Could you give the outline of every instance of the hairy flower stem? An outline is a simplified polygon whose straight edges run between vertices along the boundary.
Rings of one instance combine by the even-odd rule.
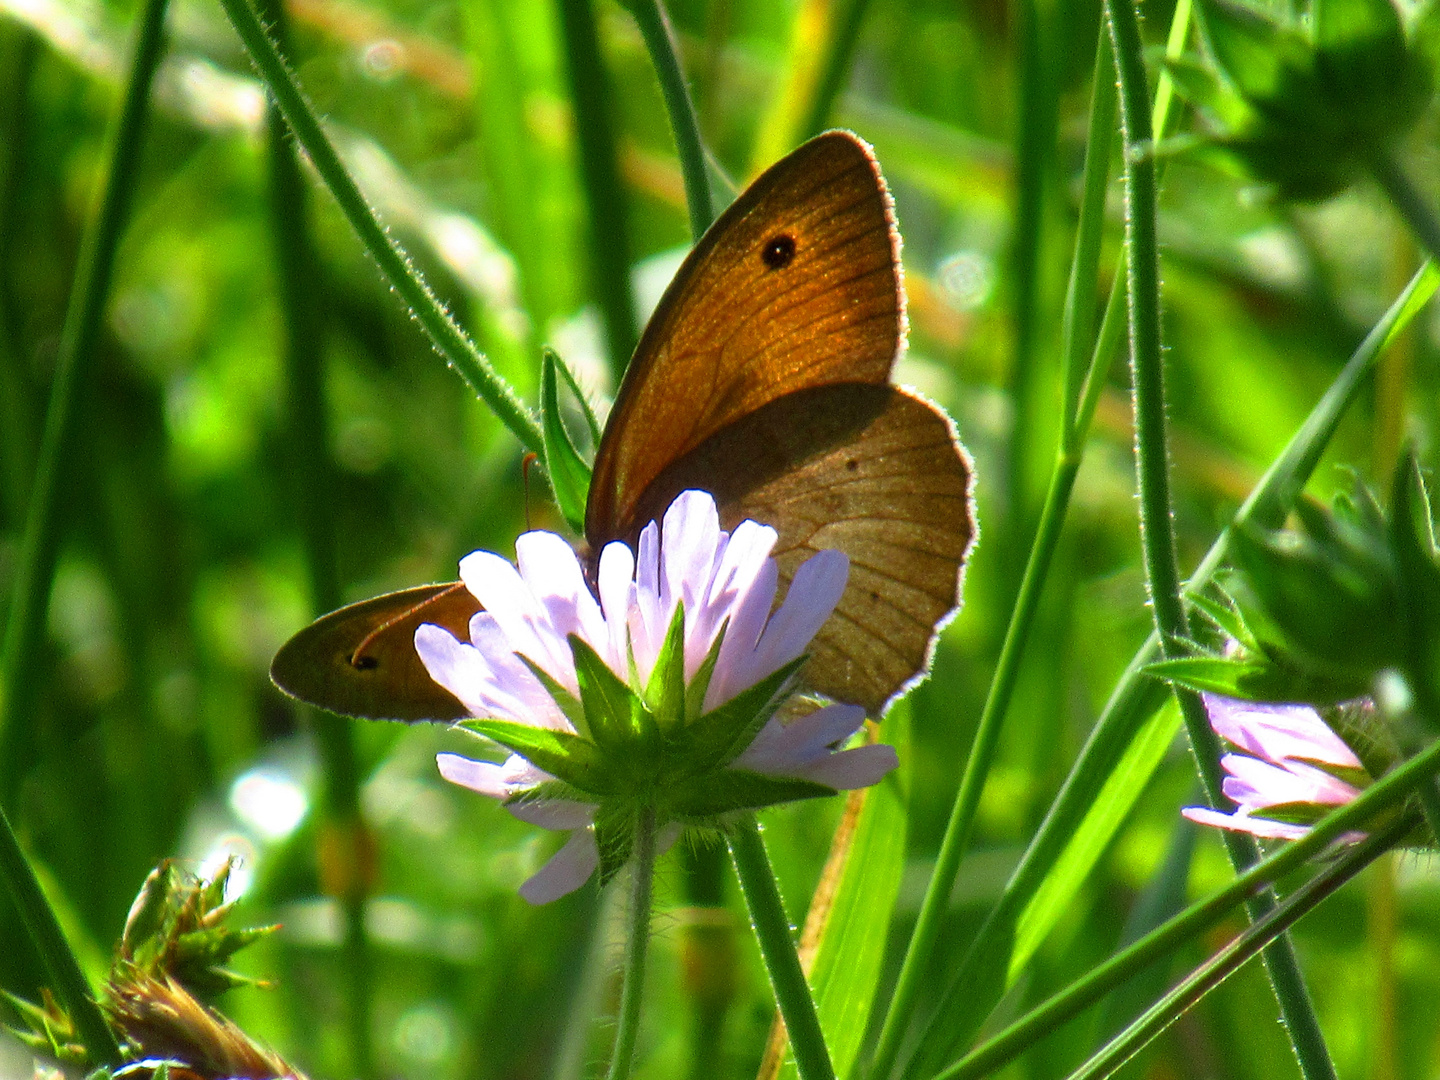
[[[729,836],[730,849],[782,1019],[786,1025],[800,1080],[835,1080],[835,1075],[811,993],[792,939],[791,929],[755,816],[747,813]]]
[[[166,0],[148,0],[140,14],[136,43],[121,108],[111,133],[105,185],[83,240],[62,332],[37,468],[21,543],[10,608],[0,652],[0,803],[7,798],[15,781],[15,741],[26,728],[41,679],[37,672],[38,654],[60,548],[64,500],[59,496],[76,453],[78,400],[90,382],[119,242],[133,201],[153,79],[162,55]]]
[[[1148,589],[1163,655],[1180,656],[1190,631],[1182,602],[1171,507],[1161,322],[1159,258],[1156,230],[1156,182],[1149,98],[1138,19],[1130,0],[1106,0],[1105,7],[1114,45],[1119,81],[1124,153],[1130,338],[1141,537]],[[1288,938],[1280,937],[1264,950],[1265,962],[1300,1067],[1307,1080],[1333,1080],[1336,1074]],[[1218,738],[1210,727],[1198,695],[1177,688],[1176,695],[1211,806],[1224,806]],[[1232,864],[1240,871],[1256,862],[1259,850],[1252,838],[1227,832],[1224,838]],[[1267,893],[1257,896],[1248,904],[1252,920],[1258,920],[1274,907],[1273,897]]]
[[[123,1060],[117,1040],[95,1001],[88,983],[51,907],[47,902],[32,868],[24,856],[8,819],[0,809],[0,875],[43,962],[59,1001],[68,1013],[93,1064],[118,1066]]]
[[[884,1021],[870,1069],[873,1077],[886,1077],[895,1064],[929,958],[932,954],[959,868],[967,849],[976,811],[998,748],[1003,724],[1019,675],[1020,665],[1060,535],[1082,458],[1085,437],[1103,378],[1085,378],[1086,369],[1102,362],[1090,354],[1097,283],[1097,264],[1104,223],[1104,203],[1110,153],[1110,135],[1115,119],[1115,86],[1108,42],[1102,41],[1097,53],[1089,139],[1085,164],[1085,190],[1067,299],[1063,337],[1067,364],[1066,385],[1075,392],[1066,394],[1059,452],[996,667],[938,856]]]
[[[617,1031],[608,1080],[628,1080],[633,1062],[641,1014],[642,996],[650,929],[653,881],[656,855],[656,817],[653,807],[645,807],[637,815],[631,864],[632,873],[628,932],[623,985]]]
[[[1034,1009],[938,1075],[934,1080],[961,1080],[990,1075],[1146,967],[1225,920],[1237,906],[1321,854],[1344,833],[1362,828],[1379,814],[1400,806],[1419,785],[1431,783],[1440,763],[1440,740],[1366,789],[1359,797],[1323,818],[1308,835],[1281,848],[1235,877],[1230,883],[1134,943]]]
[[[294,135],[388,283],[403,300],[436,349],[527,449],[543,454],[543,435],[530,411],[441,304],[399,244],[389,235],[347,172],[293,74],[247,0],[219,0]]]
[[[1169,691],[1143,672],[1159,655],[1158,634],[1153,632],[1127,666],[1066,779],[1007,884],[998,904],[988,915],[924,1033],[916,1059],[935,1067],[970,1037],[1001,992],[1014,933],[1030,903],[1066,849],[1107,778],[1119,764],[1144,720],[1161,707]],[[1317,466],[1342,417],[1358,395],[1377,359],[1440,288],[1440,273],[1428,262],[1414,277],[1362,343],[1203,558],[1188,583],[1187,591],[1202,590],[1226,558],[1232,533],[1250,522],[1278,528]]]
[[[705,155],[693,105],[675,47],[673,33],[659,0],[622,0],[635,18],[655,69],[670,120],[683,175],[689,218],[693,237],[697,239],[709,228],[715,214]]]

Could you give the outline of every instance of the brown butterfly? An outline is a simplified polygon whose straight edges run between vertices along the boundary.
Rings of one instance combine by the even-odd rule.
[[[714,495],[726,530],[749,518],[775,527],[781,583],[814,551],[835,547],[849,556],[851,577],[837,609],[813,642],[803,677],[809,689],[879,714],[886,703],[926,671],[937,630],[958,608],[963,567],[975,537],[971,463],[943,412],[887,381],[907,336],[903,287],[891,200],[869,146],[852,134],[836,131],[812,139],[765,172],[720,216],[680,267],[642,336],[598,446],[585,515],[585,538],[593,554],[615,539],[629,542],[683,490],[697,487]],[[412,643],[417,626],[433,622],[468,641],[468,621],[480,606],[461,583],[419,587],[367,600],[325,616],[295,636],[277,653],[270,674],[282,691],[330,711],[368,718],[451,721],[468,715],[459,702],[430,678]]]

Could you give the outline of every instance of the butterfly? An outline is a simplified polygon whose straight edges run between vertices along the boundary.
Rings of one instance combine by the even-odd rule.
[[[642,335],[597,447],[583,521],[593,581],[594,557],[611,540],[630,542],[684,490],[698,487],[715,497],[725,530],[748,518],[774,527],[782,590],[803,561],[820,549],[838,548],[850,558],[850,580],[836,610],[814,641],[801,679],[807,689],[880,715],[889,702],[926,674],[938,629],[958,610],[965,564],[976,536],[971,462],[947,416],[931,403],[888,382],[907,333],[899,238],[888,191],[870,147],[850,132],[831,131],[809,141],[768,169],[719,217],[682,263]],[[430,678],[412,644],[417,626],[433,622],[465,641],[479,602],[459,582],[407,589],[347,606],[302,629],[276,654],[270,674],[280,688],[298,699],[340,714],[378,719],[452,721],[469,715],[462,705]]]

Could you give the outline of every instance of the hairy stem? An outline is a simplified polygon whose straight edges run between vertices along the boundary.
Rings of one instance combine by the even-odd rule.
[[[780,894],[754,814],[745,816],[729,837],[730,849],[782,1019],[785,1023],[801,1080],[836,1080],[808,982],[802,970]]]
[[[695,112],[677,54],[672,30],[660,0],[625,0],[625,5],[635,17],[655,69],[669,117],[683,174],[692,237],[698,239],[708,228],[715,214],[706,161]]]
[[[1165,389],[1161,331],[1161,292],[1157,231],[1157,192],[1149,96],[1137,16],[1130,0],[1107,0],[1106,7],[1117,63],[1124,144],[1130,342],[1141,540],[1148,590],[1162,652],[1167,658],[1182,655],[1189,629],[1182,601],[1171,507]],[[1279,937],[1265,949],[1265,965],[1299,1064],[1307,1080],[1334,1080],[1334,1068],[1288,938]],[[1224,806],[1219,743],[1197,694],[1177,688],[1175,692],[1203,783],[1212,806]],[[1252,837],[1227,832],[1224,839],[1232,864],[1241,871],[1257,860],[1259,851]],[[1274,906],[1273,897],[1263,893],[1249,903],[1252,921],[1260,918]]]
[[[640,1020],[645,968],[649,940],[653,882],[656,853],[656,819],[654,809],[648,806],[637,813],[632,860],[629,923],[625,957],[624,977],[617,1031],[608,1080],[628,1080],[633,1062]]]
[[[220,0],[280,111],[349,222],[388,283],[403,300],[436,349],[528,450],[543,454],[543,435],[530,411],[441,304],[397,241],[384,228],[343,165],[293,74],[247,0]]]

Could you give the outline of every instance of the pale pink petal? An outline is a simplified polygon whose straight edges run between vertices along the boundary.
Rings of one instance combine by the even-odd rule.
[[[804,653],[810,642],[833,612],[844,591],[848,575],[848,557],[840,550],[826,549],[815,554],[797,569],[781,607],[770,619],[750,661],[744,665],[748,684],[753,684]]]
[[[1301,704],[1280,704],[1249,702],[1214,694],[1202,694],[1211,725],[1220,736],[1246,752],[1273,762],[1289,759],[1304,759],[1347,768],[1362,768],[1361,762],[1344,742],[1324,722],[1313,707]]]
[[[630,643],[638,673],[642,682],[648,679],[657,657],[673,611],[665,607],[661,595],[660,542],[658,525],[652,521],[641,532],[638,545],[634,604],[628,622]]]
[[[1229,754],[1222,757],[1222,765],[1228,775],[1225,782],[1225,795],[1242,806],[1256,807],[1309,802],[1316,785],[1285,768],[1244,755]]]
[[[416,650],[431,677],[457,697],[472,715],[480,718],[508,720],[556,730],[573,731],[573,727],[540,682],[513,654],[504,649],[481,649],[457,641],[448,631],[432,624],[421,624],[415,635]],[[485,638],[484,613],[472,619],[472,634],[480,622],[481,640]]]
[[[583,828],[592,824],[596,808],[594,804],[562,799],[530,799],[511,802],[506,805],[506,810],[519,820],[551,830],[566,831]]]
[[[450,782],[498,799],[505,799],[553,778],[517,755],[511,754],[504,763],[476,761],[455,754],[443,753],[436,756],[438,770],[443,778]]]
[[[1311,829],[1307,826],[1239,815],[1229,815],[1204,807],[1186,807],[1180,812],[1188,819],[1201,824],[1211,825],[1233,831],[1245,832],[1261,838],[1295,840],[1305,836]]]
[[[734,761],[734,767],[767,774],[800,776],[812,764],[832,755],[831,746],[848,738],[863,724],[865,716],[863,708],[847,705],[832,705],[816,710],[785,725],[773,716],[764,726],[753,741]]]
[[[670,611],[677,600],[684,603],[688,614],[694,610],[715,568],[720,536],[718,513],[713,497],[703,491],[689,490],[679,494],[664,514],[661,533],[662,561],[661,600]]]
[[[603,653],[608,637],[604,618],[599,605],[586,584],[584,573],[574,549],[559,535],[544,531],[532,531],[522,535],[516,542],[517,562],[522,578],[548,616],[548,627],[570,653],[567,635],[576,634],[594,648]]]
[[[778,586],[778,567],[774,561],[767,559],[750,588],[741,596],[737,598],[706,696],[704,706],[705,711],[713,710],[753,684],[757,680],[749,679],[750,661],[770,613]]]
[[[420,659],[433,680],[457,698],[472,715],[486,715],[485,690],[491,681],[489,667],[481,653],[471,646],[462,643],[443,628],[430,624],[422,624],[415,632],[415,646]]]
[[[515,567],[494,553],[477,551],[461,559],[460,576],[470,591],[493,618],[503,633],[511,651],[522,654],[538,665],[572,694],[578,694],[569,642],[550,625],[546,611]],[[571,551],[568,558],[573,562],[575,557]]]
[[[599,863],[599,855],[593,831],[587,828],[574,831],[565,845],[535,874],[520,887],[519,894],[532,905],[546,904],[580,888],[594,873]]]
[[[687,609],[687,634],[686,677],[691,679],[709,652],[722,625],[731,620],[732,630],[727,631],[727,639],[732,632],[735,618],[751,593],[768,587],[762,606],[758,601],[751,604],[753,633],[744,644],[746,652],[753,647],[773,600],[775,573],[769,559],[778,535],[774,529],[746,519],[723,544],[710,586],[697,610]],[[767,575],[767,563],[772,571]],[[742,637],[748,632],[740,630]]]
[[[628,683],[628,660],[629,616],[634,600],[636,588],[633,580],[635,567],[634,557],[628,546],[622,542],[616,541],[608,544],[602,549],[597,576],[597,584],[607,628],[609,652],[604,658],[612,670]]]
[[[899,765],[898,754],[892,745],[876,743],[830,754],[805,768],[799,777],[839,790],[853,790],[875,784]]]

